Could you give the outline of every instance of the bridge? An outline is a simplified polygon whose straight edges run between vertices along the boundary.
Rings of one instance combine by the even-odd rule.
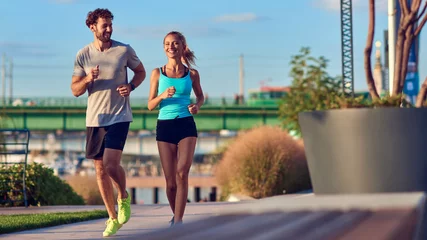
[[[71,131],[80,131],[85,130],[86,98],[34,98],[30,100],[24,98],[21,103],[16,99],[3,107],[0,112],[3,117],[1,127],[14,128],[27,128],[33,131],[58,130]],[[258,125],[277,125],[281,123],[278,117],[278,105],[266,106],[252,106],[248,104],[238,104],[233,102],[233,99],[208,99],[207,104],[204,105],[199,113],[194,116],[199,131],[218,131],[223,129],[232,130],[238,130],[249,129]],[[140,98],[131,99],[131,105],[133,112],[133,121],[130,126],[130,130],[155,130],[158,112],[158,110],[149,111],[146,106],[148,99]]]

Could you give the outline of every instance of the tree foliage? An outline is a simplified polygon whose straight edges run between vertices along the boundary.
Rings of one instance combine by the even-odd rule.
[[[342,87],[342,82],[340,77],[333,77],[328,74],[327,70],[328,64],[328,60],[322,56],[317,58],[310,55],[311,52],[309,47],[302,47],[298,55],[293,55],[290,63],[292,67],[290,74],[292,81],[289,92],[285,96],[279,103],[279,117],[282,122],[282,126],[289,131],[296,135],[300,135],[300,128],[298,122],[298,115],[300,112],[352,107],[366,107],[369,105],[364,102],[363,96],[354,99],[350,98],[341,97]]]

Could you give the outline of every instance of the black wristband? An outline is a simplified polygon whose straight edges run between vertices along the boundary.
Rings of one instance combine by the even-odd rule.
[[[130,87],[131,87],[131,91],[132,91],[136,88],[134,84],[133,83],[129,83]]]

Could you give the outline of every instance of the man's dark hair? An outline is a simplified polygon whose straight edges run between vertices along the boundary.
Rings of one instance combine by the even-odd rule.
[[[93,24],[96,24],[98,19],[101,18],[108,19],[109,17],[112,21],[114,17],[112,13],[107,9],[104,9],[98,8],[93,11],[90,11],[87,15],[86,23],[87,27],[89,27]]]

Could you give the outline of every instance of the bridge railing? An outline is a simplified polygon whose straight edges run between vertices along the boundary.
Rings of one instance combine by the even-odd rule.
[[[6,101],[6,106],[10,107],[13,106],[28,106],[51,107],[68,107],[87,106],[87,97],[31,97],[15,97]],[[218,106],[248,105],[247,103],[239,104],[234,98],[230,97],[223,97],[225,98],[217,97],[213,98],[205,97],[205,105]],[[148,101],[148,97],[135,97],[131,96],[131,105],[136,107],[139,106],[146,106]],[[197,100],[193,96],[190,101],[194,102]]]

